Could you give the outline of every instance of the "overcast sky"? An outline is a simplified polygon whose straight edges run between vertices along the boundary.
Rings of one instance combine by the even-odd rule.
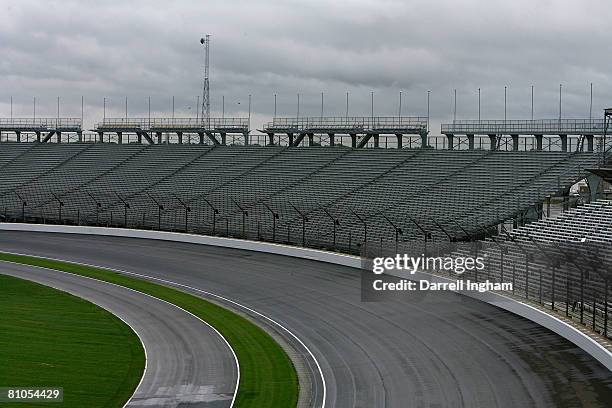
[[[600,116],[604,107],[612,104],[612,60],[609,2],[592,0],[432,1],[339,0],[217,1],[56,1],[0,0],[0,117],[10,117],[10,97],[13,97],[13,117],[32,117],[34,96],[37,100],[37,117],[56,116],[58,95],[61,99],[61,117],[80,117],[81,95],[85,101],[85,124],[90,128],[102,115],[103,97],[107,97],[107,117],[124,117],[126,95],[129,117],[147,117],[147,98],[151,95],[153,116],[170,116],[174,94],[176,116],[195,116],[196,97],[202,93],[203,49],[198,38],[211,33],[211,110],[220,116],[222,94],[225,98],[225,116],[246,116],[248,94],[252,94],[253,128],[272,118],[275,92],[278,96],[278,116],[296,116],[296,94],[301,93],[300,116],[321,114],[321,95],[324,91],[324,114],[344,116],[348,91],[350,115],[370,115],[370,92],[374,92],[374,114],[380,116],[398,115],[398,94],[403,91],[403,115],[425,116],[427,93],[430,89],[432,134],[439,134],[439,124],[453,119],[453,89],[457,89],[457,119],[476,119],[478,112],[477,88],[482,88],[482,119],[504,119],[504,86],[508,86],[508,119],[530,118],[531,112],[531,85],[535,86],[535,118],[558,118],[559,83],[563,84],[563,118],[583,118],[589,115],[589,83],[594,83],[593,115]]]

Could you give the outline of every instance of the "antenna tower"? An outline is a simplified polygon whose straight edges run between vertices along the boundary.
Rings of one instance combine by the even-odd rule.
[[[205,51],[204,82],[203,80],[203,94],[202,98],[201,115],[202,121],[206,123],[207,127],[210,128],[210,98],[209,75],[209,58],[210,40],[210,36],[208,33],[205,37],[200,39],[200,43],[204,45]]]

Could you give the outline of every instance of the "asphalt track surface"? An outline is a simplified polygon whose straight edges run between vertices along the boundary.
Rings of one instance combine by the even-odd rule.
[[[237,378],[237,369],[232,352],[222,338],[210,327],[194,316],[173,305],[152,297],[119,286],[58,271],[0,262],[0,273],[26,279],[70,293],[98,305],[119,317],[137,333],[146,351],[147,363],[144,375],[127,407],[184,407],[215,408],[230,407]]]
[[[360,272],[350,268],[275,255],[198,245],[113,237],[22,232],[1,232],[0,250],[40,255],[116,268],[162,278],[222,295],[246,305],[279,321],[304,341],[312,351],[322,367],[327,387],[327,407],[488,407],[607,407],[612,399],[612,375],[608,370],[583,351],[554,333],[527,320],[482,302],[449,292],[432,293],[424,297],[409,296],[388,302],[360,302]]]

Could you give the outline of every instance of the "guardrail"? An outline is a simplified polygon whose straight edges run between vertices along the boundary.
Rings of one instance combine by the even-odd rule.
[[[117,129],[158,130],[171,130],[173,131],[183,129],[187,130],[200,129],[204,130],[227,129],[233,130],[234,129],[242,131],[249,128],[249,118],[212,118],[204,120],[197,118],[107,118],[96,124],[96,130]]]
[[[81,129],[81,119],[77,118],[0,118],[0,129],[14,130],[27,129],[38,129],[42,130],[62,128],[73,128],[79,130]]]
[[[336,129],[340,130],[353,129],[360,131],[365,131],[377,129],[404,129],[427,130],[427,117],[307,117],[297,118],[276,118],[265,125],[265,129],[273,130],[276,129],[294,129],[297,131],[313,129]]]
[[[604,133],[604,121],[599,119],[542,119],[538,120],[459,120],[452,123],[441,125],[441,133],[446,134],[507,134],[505,135],[516,134],[530,135],[539,134],[548,134],[599,135]]]

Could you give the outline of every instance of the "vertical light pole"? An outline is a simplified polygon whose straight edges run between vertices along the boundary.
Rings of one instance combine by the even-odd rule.
[[[175,115],[175,96],[172,96],[172,118],[174,121]]]
[[[349,110],[349,92],[346,92],[346,118],[348,122]]]
[[[105,122],[106,116],[106,97],[104,97],[103,100],[103,123]]]
[[[225,115],[225,97],[223,94],[222,99],[222,119],[224,119]]]
[[[454,102],[453,119],[453,123],[454,125],[456,121],[457,107],[457,91],[458,90],[454,89]]]
[[[251,117],[251,108],[252,96],[250,93],[248,96],[248,129],[250,129]]]
[[[81,126],[83,126],[84,114],[84,96],[82,96],[81,99]]]
[[[36,118],[36,97],[33,97],[33,119],[35,122]]]
[[[534,87],[532,84],[531,89],[531,119],[533,122],[534,118]]]
[[[13,98],[14,97],[10,96],[10,116],[12,122],[13,116]]]
[[[559,87],[559,124],[561,123],[562,115],[562,84],[560,84]]]
[[[402,111],[402,91],[399,91],[399,100],[398,117],[398,121],[400,120]]]
[[[504,86],[504,124],[506,123],[507,119],[507,86]]]
[[[125,100],[125,116],[126,122],[127,124],[128,112],[128,98],[126,95]]]
[[[60,98],[58,95],[57,100],[57,117],[59,123],[59,121],[60,115]],[[59,124],[58,122],[58,126]]]
[[[273,119],[276,119],[277,113],[277,95],[275,92],[274,97],[274,114]]]
[[[151,98],[149,95],[148,100],[148,125],[149,131],[151,128]]]
[[[591,81],[590,86],[590,100],[589,115],[589,119],[592,126],[592,117],[593,99],[593,84]]]
[[[430,96],[431,92],[429,89],[427,92],[427,131],[429,132],[430,114]]]
[[[321,92],[321,113],[320,115],[321,123],[324,115],[324,94],[325,93]]]
[[[481,119],[481,88],[478,88],[478,120],[480,123]]]
[[[200,121],[199,120],[200,101],[200,99],[199,94],[197,97],[196,107],[195,112],[196,110],[196,122]]]
[[[373,122],[374,116],[374,93],[375,92],[371,91],[371,116]]]
[[[296,117],[299,121],[300,109],[300,95],[298,92],[297,97],[297,113]]]

